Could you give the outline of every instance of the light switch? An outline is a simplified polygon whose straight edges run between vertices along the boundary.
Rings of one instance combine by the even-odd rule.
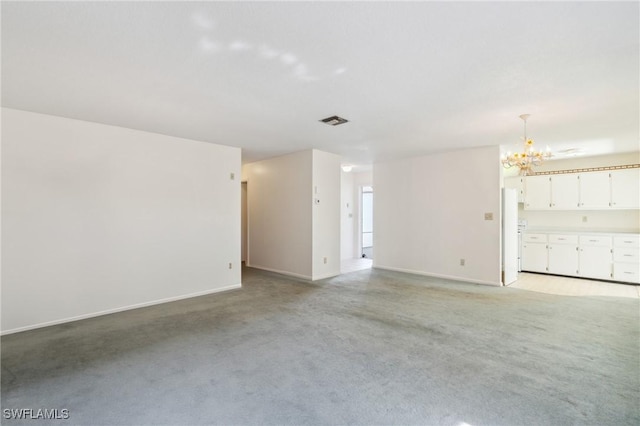
[[[484,214],[484,219],[488,221],[493,220],[493,213],[489,212]]]

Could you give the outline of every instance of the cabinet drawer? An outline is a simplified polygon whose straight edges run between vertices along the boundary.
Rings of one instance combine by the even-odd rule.
[[[613,274],[613,280],[618,281],[640,283],[640,265],[631,263],[614,263]]]
[[[553,234],[549,234],[548,237],[548,242],[550,243],[563,244],[568,244],[577,245],[578,243],[578,235],[569,235]]]
[[[609,236],[600,236],[582,235],[579,239],[579,246],[602,246],[611,247],[612,242],[612,238]]]
[[[640,248],[640,236],[617,236],[613,238],[615,248],[616,247],[623,247],[636,248]]]
[[[614,250],[614,262],[636,263],[640,263],[640,249],[632,248],[620,248],[616,247]]]
[[[547,241],[547,234],[531,233],[525,233],[523,236],[523,242],[541,242],[546,243]]]

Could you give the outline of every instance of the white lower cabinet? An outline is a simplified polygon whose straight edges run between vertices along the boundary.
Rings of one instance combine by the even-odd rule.
[[[547,246],[546,243],[523,243],[522,254],[522,260],[521,258],[522,265],[521,267],[523,271],[540,272],[547,272],[548,258]]]
[[[613,275],[613,280],[618,281],[633,283],[640,283],[640,267],[638,264],[628,263],[623,263],[617,262],[614,264]]]
[[[550,234],[548,237],[548,272],[553,274],[574,276],[578,274],[578,235],[564,235]]]
[[[522,271],[537,272],[596,279],[620,281],[630,283],[640,283],[640,236],[632,235],[617,236],[611,235],[546,234],[542,233],[523,233],[522,259]]]
[[[588,235],[579,236],[579,267],[578,272],[579,277],[609,280],[612,279],[612,239],[610,236]]]
[[[542,272],[548,272],[548,259],[547,236],[546,234],[525,233],[523,236],[521,260],[521,268],[523,271]]]
[[[613,279],[617,281],[640,284],[640,236],[620,236],[613,238]]]

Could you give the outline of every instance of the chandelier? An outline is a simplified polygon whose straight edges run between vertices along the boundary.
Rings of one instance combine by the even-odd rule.
[[[546,151],[536,151],[534,147],[534,143],[533,139],[528,139],[526,132],[526,122],[530,115],[531,114],[523,114],[519,116],[524,121],[524,148],[523,152],[519,152],[513,153],[509,152],[500,160],[505,168],[510,168],[516,166],[520,169],[520,175],[524,176],[534,174],[532,168],[543,163],[543,161],[551,157],[551,153],[548,147]]]

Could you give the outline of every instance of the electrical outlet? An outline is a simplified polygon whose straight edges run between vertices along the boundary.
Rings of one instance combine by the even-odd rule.
[[[465,266],[465,259],[460,259],[460,266]]]
[[[327,257],[324,257],[323,262],[324,260],[324,264],[327,264]]]
[[[488,221],[494,220],[493,219],[493,213],[489,212],[484,214],[484,219]]]
[[[230,173],[230,180],[235,180],[235,175],[234,173]]]
[[[232,266],[233,268],[231,261],[228,265],[228,269],[232,269]]]
[[[587,216],[582,216],[582,222],[587,222],[588,220]]]

